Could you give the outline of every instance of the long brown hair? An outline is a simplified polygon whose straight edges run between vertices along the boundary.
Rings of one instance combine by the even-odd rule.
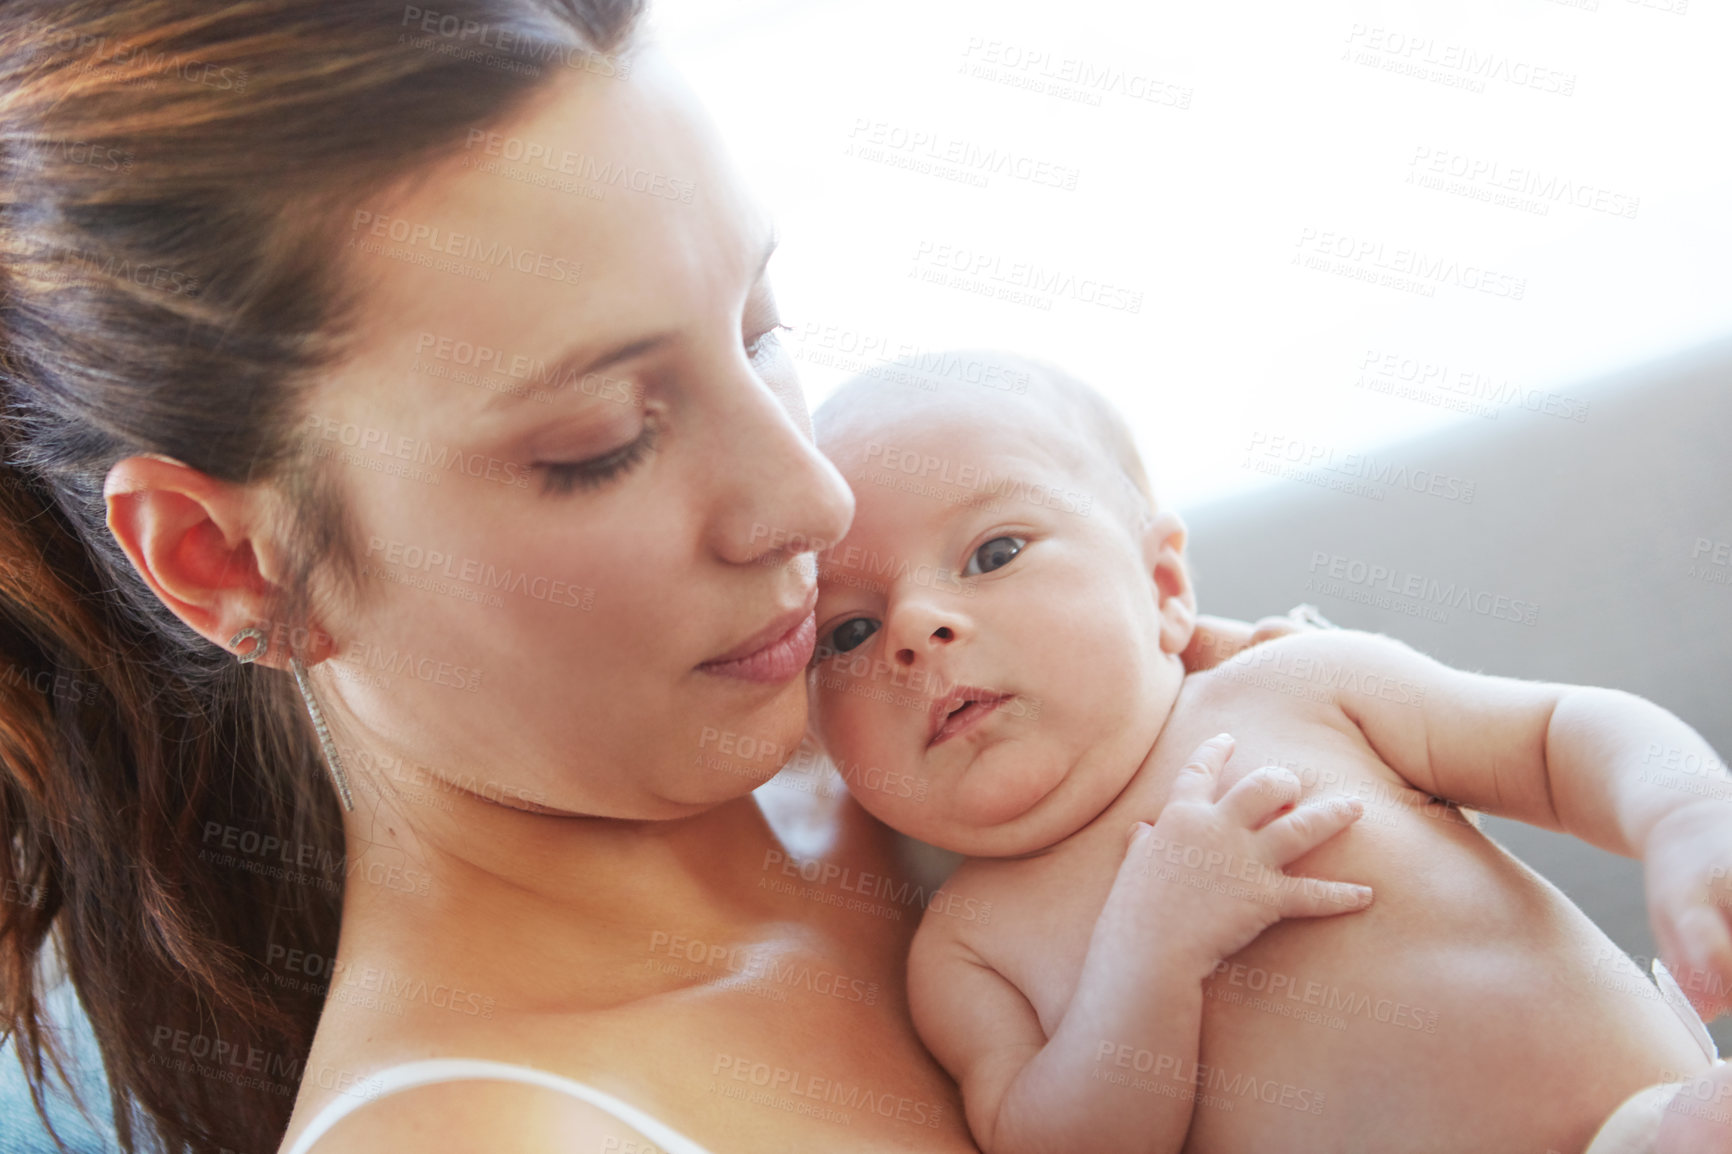
[[[269,618],[281,631],[307,628],[311,578],[325,566],[341,590],[353,589],[355,551],[326,463],[311,459],[296,431],[309,385],[344,354],[356,298],[338,275],[339,216],[460,144],[467,129],[499,123],[561,67],[608,73],[638,22],[642,0],[437,0],[427,8],[391,0],[7,0],[0,16],[0,806],[8,852],[0,855],[0,1039],[15,1038],[44,1124],[44,1078],[65,1068],[43,1014],[51,970],[72,980],[105,1060],[117,1133],[124,1149],[271,1151],[280,1141],[324,998],[316,983],[282,980],[273,957],[333,955],[341,912],[341,876],[309,885],[306,864],[342,862],[342,828],[311,726],[288,674],[239,662],[186,627],[142,581],[106,526],[103,480],[115,461],[143,451],[167,455],[221,481],[279,486],[289,512],[282,532],[298,565]]]

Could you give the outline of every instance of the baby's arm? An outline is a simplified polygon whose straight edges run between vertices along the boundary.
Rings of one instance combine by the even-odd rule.
[[[1575,836],[1604,849],[1647,862],[1649,910],[1663,955],[1674,968],[1691,968],[1722,992],[1732,978],[1732,779],[1706,740],[1673,714],[1639,696],[1616,690],[1519,680],[1454,670],[1388,637],[1351,631],[1329,631],[1274,642],[1268,647],[1321,662],[1318,671],[1330,680],[1332,668],[1374,674],[1376,680],[1337,681],[1336,700],[1383,760],[1417,788],[1461,804]],[[1692,997],[1707,1018],[1728,1008],[1727,995]],[[1667,767],[1695,766],[1686,790],[1666,784]]]
[[[1233,745],[1224,735],[1205,744],[1178,777],[1157,824],[1136,823],[1106,902],[1096,921],[1076,988],[1049,1038],[1026,995],[956,934],[952,919],[927,917],[915,938],[908,967],[912,1016],[929,1048],[960,1083],[970,1129],[985,1153],[1178,1151],[1190,1125],[1192,1101],[1123,1084],[1123,1076],[1171,1079],[1174,1071],[1195,1072],[1202,1010],[1202,982],[1217,966],[1281,917],[1318,916],[1364,909],[1372,894],[1363,886],[1287,877],[1279,868],[1337,834],[1364,812],[1357,799],[1330,799],[1276,816],[1299,796],[1298,778],[1280,768],[1254,770],[1216,801],[1218,779]],[[1148,1062],[1117,1060],[1139,1050],[1153,1055]]]

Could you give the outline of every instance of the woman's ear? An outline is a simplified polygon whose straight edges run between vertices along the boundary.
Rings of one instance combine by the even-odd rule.
[[[272,625],[263,615],[273,589],[272,573],[261,571],[261,561],[271,556],[265,541],[259,491],[218,481],[172,458],[144,452],[117,461],[106,477],[104,491],[109,529],[150,588],[187,625],[226,651],[235,632],[254,624]],[[271,644],[261,662],[278,670],[288,668],[287,654],[280,644]],[[328,655],[317,640],[303,654],[312,664]]]
[[[1197,625],[1197,602],[1184,556],[1188,530],[1181,518],[1172,511],[1157,511],[1143,521],[1142,546],[1145,571],[1150,574],[1160,617],[1162,651],[1181,654],[1190,642]]]

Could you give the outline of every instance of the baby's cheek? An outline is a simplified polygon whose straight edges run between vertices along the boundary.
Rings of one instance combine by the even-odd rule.
[[[930,782],[904,771],[851,763],[843,773],[847,788],[865,810],[895,830],[923,840],[932,840],[936,834],[930,823],[943,817],[940,811],[928,803],[931,797]]]
[[[815,680],[809,701],[809,715],[813,732],[827,755],[834,759],[843,755],[841,747],[845,742],[843,720],[832,692],[817,687]]]
[[[835,688],[823,688],[821,681],[815,684],[812,700],[813,729],[827,755],[840,767],[843,762],[857,763],[866,761],[874,757],[873,736],[880,727],[873,725],[869,710],[858,696]]]

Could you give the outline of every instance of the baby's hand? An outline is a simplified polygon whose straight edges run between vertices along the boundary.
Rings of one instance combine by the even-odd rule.
[[[1186,671],[1192,673],[1206,671],[1249,647],[1271,640],[1302,632],[1337,628],[1309,604],[1299,604],[1282,616],[1264,617],[1253,623],[1203,614],[1198,615],[1191,640],[1181,655]]]
[[[1300,795],[1300,780],[1288,770],[1266,766],[1247,775],[1217,800],[1221,770],[1231,754],[1234,740],[1225,733],[1203,744],[1175,780],[1170,798],[1155,825],[1135,823],[1120,876],[1133,869],[1162,884],[1148,890],[1172,949],[1172,937],[1188,938],[1180,952],[1209,972],[1281,918],[1326,916],[1363,910],[1373,901],[1369,886],[1286,875],[1281,868],[1341,832],[1361,817],[1365,808],[1359,799],[1339,797],[1312,802],[1282,814]]]
[[[1651,922],[1661,956],[1702,1018],[1709,1021],[1732,1008],[1732,801],[1702,801],[1672,812],[1655,824],[1645,846],[1646,891]]]

